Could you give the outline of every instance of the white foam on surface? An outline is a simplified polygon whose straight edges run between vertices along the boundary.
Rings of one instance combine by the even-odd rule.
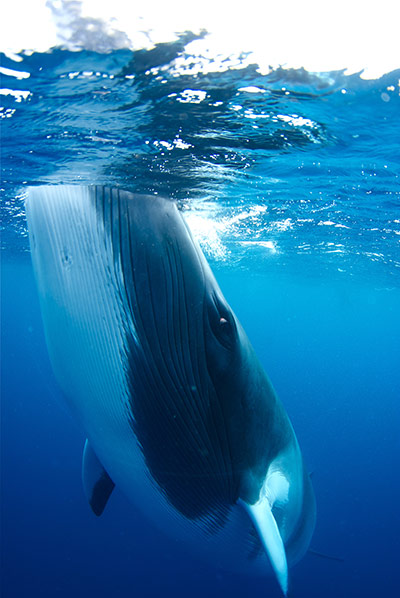
[[[400,67],[398,48],[398,25],[400,14],[399,4],[390,0],[383,0],[379,3],[357,0],[350,2],[343,0],[328,3],[317,0],[284,0],[277,4],[248,0],[245,5],[225,1],[203,0],[199,2],[189,2],[182,0],[155,0],[151,2],[133,3],[122,0],[81,0],[81,4],[64,0],[12,0],[2,12],[0,36],[1,42],[0,49],[14,55],[22,50],[43,51],[60,44],[72,48],[83,47],[105,51],[123,47],[135,49],[153,47],[155,43],[171,41],[177,32],[206,30],[210,33],[206,38],[192,43],[193,52],[199,55],[199,69],[205,68],[200,57],[207,57],[207,63],[223,64],[227,57],[233,61],[243,52],[250,52],[249,61],[259,63],[261,72],[268,72],[270,67],[303,68],[311,72],[319,72],[346,69],[349,74],[363,70],[363,77],[373,79]]]

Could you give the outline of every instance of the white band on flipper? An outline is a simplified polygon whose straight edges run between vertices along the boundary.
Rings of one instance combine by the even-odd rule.
[[[240,501],[250,516],[259,535],[260,539],[273,568],[284,595],[287,596],[288,586],[288,569],[285,548],[275,518],[274,518],[268,498],[264,496],[256,503],[251,505],[241,500]]]

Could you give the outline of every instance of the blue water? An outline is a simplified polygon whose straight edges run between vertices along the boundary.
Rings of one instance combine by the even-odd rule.
[[[3,97],[2,122],[2,499],[2,594],[5,598],[90,596],[119,598],[169,596],[281,596],[275,579],[255,579],[228,574],[196,560],[181,546],[144,523],[122,494],[115,491],[101,519],[94,517],[86,503],[79,478],[84,437],[68,413],[49,365],[30,260],[24,211],[25,186],[40,183],[100,183],[175,197],[188,217],[227,298],[243,324],[291,418],[312,476],[319,516],[311,548],[341,560],[330,560],[310,553],[290,572],[292,598],[362,598],[397,595],[400,546],[400,408],[400,106],[398,70],[372,82],[340,72],[315,74],[281,69],[263,76],[243,58],[243,65],[195,75],[190,70],[197,61],[184,50],[186,38],[148,52],[115,51],[109,54],[55,50],[45,54],[20,55],[20,62],[2,56],[4,68],[31,74],[23,78],[4,74],[1,87],[13,91]]]

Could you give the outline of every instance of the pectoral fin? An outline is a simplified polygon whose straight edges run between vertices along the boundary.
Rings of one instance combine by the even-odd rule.
[[[115,486],[115,485],[107,473],[91,447],[88,440],[86,441],[83,453],[82,472],[82,476],[84,491],[91,508],[95,515],[100,516],[103,512],[109,498]]]
[[[288,569],[285,548],[275,519],[273,515],[271,507],[267,497],[263,497],[256,503],[252,505],[242,501],[240,501],[250,516],[257,531],[262,544],[272,566],[284,595],[287,596],[288,586]]]

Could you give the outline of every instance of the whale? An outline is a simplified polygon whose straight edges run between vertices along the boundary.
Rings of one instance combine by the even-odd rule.
[[[83,489],[93,513],[101,515],[116,485],[143,518],[189,548],[195,559],[207,559],[223,570],[259,575],[275,575],[284,596],[289,588],[289,568],[306,554],[315,526],[316,509],[313,489],[292,424],[236,315],[229,306],[200,247],[190,231],[183,212],[174,200],[155,195],[140,195],[115,187],[73,185],[47,185],[28,188],[26,207],[30,247],[48,352],[54,373],[71,412],[86,437],[82,462]]]

